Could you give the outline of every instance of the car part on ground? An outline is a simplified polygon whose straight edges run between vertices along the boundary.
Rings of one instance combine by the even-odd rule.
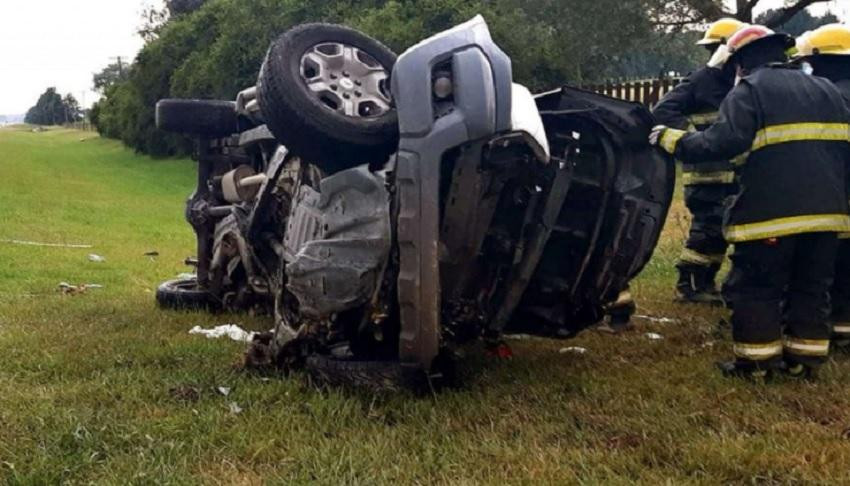
[[[198,285],[208,290],[226,309],[264,311],[275,318],[274,332],[258,336],[245,361],[257,366],[303,367],[322,381],[383,387],[431,384],[452,375],[453,348],[480,337],[496,343],[505,331],[568,338],[596,322],[648,260],[656,244],[672,197],[674,167],[670,159],[647,146],[646,135],[654,123],[645,107],[565,87],[533,98],[525,88],[512,83],[510,60],[492,41],[485,22],[480,17],[417,44],[397,59],[392,72],[393,108],[383,114],[392,118],[395,129],[359,146],[356,157],[333,152],[352,145],[335,140],[327,120],[359,121],[319,104],[295,117],[276,107],[281,66],[289,66],[290,82],[300,81],[306,55],[329,43],[360,46],[373,45],[347,29],[321,25],[296,28],[271,46],[257,90],[243,90],[236,104],[240,132],[218,140],[200,140],[198,187],[187,205],[187,218],[198,234]],[[305,85],[299,102],[317,100]],[[303,137],[305,126],[322,136]],[[302,128],[284,134],[283,129],[293,124]],[[387,159],[388,146],[397,152]]]
[[[176,310],[214,310],[218,307],[217,302],[213,295],[206,289],[199,286],[197,279],[192,278],[170,280],[162,283],[156,290],[156,300],[160,308]]]
[[[397,56],[381,43],[353,29],[329,24],[305,24],[291,29],[274,41],[267,54],[258,79],[257,94],[263,116],[271,132],[294,153],[314,162],[325,171],[332,172],[370,162],[382,163],[397,148],[398,124],[389,89],[389,75]]]

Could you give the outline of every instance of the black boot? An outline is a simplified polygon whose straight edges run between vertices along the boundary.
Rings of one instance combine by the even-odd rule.
[[[818,368],[800,363],[798,363],[783,361],[780,370],[784,375],[791,378],[809,381],[816,381],[818,373]]]
[[[716,366],[722,373],[726,377],[739,378],[755,382],[762,382],[770,380],[773,375],[773,369],[769,366],[761,367],[735,360],[731,361],[717,362]]]
[[[679,272],[679,278],[677,284],[677,295],[676,302],[687,303],[693,303],[713,305],[722,305],[723,301],[714,283],[714,278],[719,268],[714,266],[684,265],[677,265]]]

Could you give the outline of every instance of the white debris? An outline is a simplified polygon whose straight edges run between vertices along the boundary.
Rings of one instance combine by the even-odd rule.
[[[92,245],[84,244],[75,244],[53,243],[49,243],[32,241],[9,239],[0,239],[0,243],[5,243],[10,244],[30,246],[49,247],[64,248],[83,249],[87,249],[92,248]]]
[[[661,334],[649,332],[645,334],[646,337],[651,340],[661,340],[665,338],[661,335]]]
[[[89,254],[88,256],[88,260],[92,262],[99,263],[105,262],[107,260],[103,256],[95,254]]]
[[[508,335],[504,335],[504,339],[509,340],[528,340],[537,339],[535,338],[537,337],[526,334],[506,334]]]
[[[238,414],[242,412],[244,410],[235,402],[230,402],[229,405],[229,409],[232,414]]]
[[[586,348],[575,346],[571,346],[569,347],[565,347],[560,349],[559,352],[561,354],[584,354],[588,351]]]
[[[217,388],[217,392],[224,396],[228,396],[230,394],[231,388],[229,387],[224,387],[220,386],[218,387]]]
[[[72,295],[75,294],[80,294],[85,292],[89,289],[98,289],[103,288],[103,285],[97,284],[87,284],[73,285],[67,282],[59,282],[58,287],[63,293]]]
[[[681,320],[671,318],[661,317],[657,317],[645,315],[634,315],[633,318],[643,319],[652,322],[656,323],[665,324],[679,323]]]
[[[209,329],[205,329],[198,326],[193,327],[189,332],[189,334],[198,334],[203,335],[210,339],[217,339],[223,337],[227,337],[234,341],[245,342],[251,342],[256,333],[247,331],[234,324],[228,324]]]

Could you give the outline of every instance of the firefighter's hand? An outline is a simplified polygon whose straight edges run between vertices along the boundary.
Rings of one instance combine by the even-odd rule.
[[[664,125],[657,125],[652,130],[649,137],[649,143],[654,146],[657,146],[672,155],[675,153],[679,141],[686,133],[685,131],[671,128]]]
[[[656,125],[652,130],[649,136],[649,141],[650,145],[654,146],[658,146],[662,137],[664,133],[668,128],[667,126],[663,125]]]

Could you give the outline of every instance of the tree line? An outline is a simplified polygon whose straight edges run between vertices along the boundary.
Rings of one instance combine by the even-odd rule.
[[[27,111],[24,121],[29,124],[42,125],[59,125],[76,122],[82,120],[83,116],[83,111],[75,97],[68,93],[64,97],[58,93],[55,87],[50,87],[40,96],[36,104]]]
[[[704,62],[707,53],[693,44],[700,34],[689,27],[726,14],[722,0],[404,0],[191,0],[169,0],[163,10],[149,10],[139,33],[147,42],[131,66],[109,66],[95,77],[95,83],[103,98],[91,109],[91,119],[102,135],[120,139],[138,151],[161,156],[185,153],[189,146],[184,139],[157,131],[154,122],[154,105],[160,99],[168,97],[231,99],[242,89],[254,85],[264,54],[272,39],[290,27],[299,23],[320,21],[346,24],[361,30],[400,52],[418,41],[481,13],[487,20],[496,41],[512,58],[515,80],[539,91],[569,83],[580,85],[617,78],[654,77],[671,72],[685,73]],[[799,0],[771,14],[776,19],[783,20],[788,8],[825,0]],[[738,0],[747,6],[757,4],[759,0]]]

